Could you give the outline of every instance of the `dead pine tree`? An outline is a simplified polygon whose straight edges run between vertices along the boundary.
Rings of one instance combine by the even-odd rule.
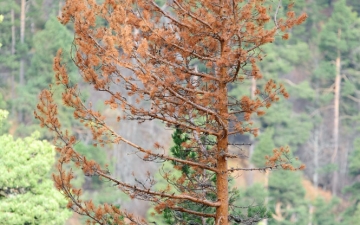
[[[152,120],[162,121],[167,127],[176,128],[187,134],[187,140],[181,145],[192,153],[185,157],[175,157],[162,149],[162,143],[154,143],[153,149],[146,149],[116,133],[102,112],[93,110],[90,104],[82,101],[79,95],[79,87],[71,83],[65,66],[61,61],[61,50],[54,60],[55,85],[63,88],[62,99],[64,105],[74,109],[74,117],[92,131],[94,145],[104,146],[111,144],[125,143],[133,147],[138,155],[146,162],[153,163],[172,161],[178,171],[187,166],[192,172],[175,178],[165,171],[162,175],[169,185],[164,190],[155,190],[153,186],[156,182],[149,173],[149,183],[130,184],[115,178],[93,160],[89,160],[75,151],[73,147],[77,140],[75,136],[70,135],[71,131],[62,130],[53,96],[53,88],[42,91],[35,115],[40,122],[56,135],[55,144],[60,156],[58,160],[58,174],[54,175],[56,186],[69,200],[68,208],[89,217],[94,224],[146,224],[150,223],[110,204],[98,205],[81,199],[81,190],[74,188],[71,182],[74,176],[66,164],[73,163],[89,176],[98,176],[104,180],[110,181],[119,189],[131,197],[153,202],[158,213],[169,210],[199,217],[204,224],[224,225],[245,222],[231,212],[228,183],[231,172],[242,170],[264,170],[278,168],[294,170],[286,158],[286,149],[274,150],[274,155],[268,157],[267,168],[228,168],[228,159],[239,157],[229,152],[229,136],[246,133],[257,134],[257,129],[252,126],[251,117],[264,114],[264,110],[279,99],[280,94],[287,97],[286,89],[272,80],[268,80],[263,90],[256,90],[256,97],[246,96],[229,97],[229,85],[242,85],[247,88],[243,81],[248,78],[263,79],[257,64],[265,55],[260,48],[266,44],[271,44],[277,36],[285,40],[289,36],[287,31],[306,20],[306,13],[296,17],[290,6],[280,19],[281,1],[273,6],[274,2],[265,0],[208,0],[204,1],[190,0],[169,0],[165,6],[158,6],[154,0],[105,0],[98,3],[94,0],[67,0],[59,20],[64,24],[72,23],[74,28],[73,59],[85,83],[108,97],[105,103],[110,109],[122,111],[125,116],[117,118],[118,123],[126,119],[143,121]],[[187,207],[189,202],[205,211]],[[128,95],[137,99],[135,103],[127,101]],[[197,65],[207,69],[198,69]]]

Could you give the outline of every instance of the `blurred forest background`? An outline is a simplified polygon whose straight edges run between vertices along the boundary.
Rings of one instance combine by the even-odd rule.
[[[256,120],[261,132],[257,138],[244,135],[236,137],[232,142],[253,144],[241,146],[233,151],[242,151],[249,156],[244,158],[241,162],[230,162],[230,166],[239,163],[247,167],[263,165],[265,155],[270,154],[273,148],[283,146],[290,146],[293,154],[306,164],[306,169],[300,172],[274,171],[270,173],[252,172],[235,174],[234,185],[240,188],[242,199],[238,200],[243,206],[265,204],[273,211],[273,219],[263,223],[271,224],[326,225],[345,224],[360,225],[360,23],[360,0],[297,0],[294,9],[298,12],[305,12],[309,15],[306,22],[292,31],[290,40],[282,41],[280,36],[275,43],[262,48],[268,56],[262,61],[261,69],[266,77],[285,84],[290,94],[290,100],[282,100],[270,108],[264,116]],[[3,17],[0,29],[0,109],[8,111],[9,115],[0,128],[0,144],[13,147],[4,148],[0,151],[16,152],[19,146],[12,144],[14,140],[48,140],[52,138],[45,129],[41,129],[33,115],[39,92],[53,81],[52,61],[58,49],[62,47],[66,61],[73,79],[79,86],[83,85],[71,60],[71,49],[73,34],[71,28],[63,26],[56,19],[63,4],[63,0],[1,0],[0,5],[0,13]],[[92,146],[90,132],[80,127],[77,121],[73,120],[71,111],[62,107],[59,112],[65,127],[71,129],[81,142],[77,145],[77,150],[103,164],[109,164],[110,171],[116,176],[130,182],[142,176],[146,170],[156,172],[156,166],[148,167],[124,146],[111,146],[102,149]],[[139,201],[132,202],[120,193],[114,193],[112,187],[94,178],[82,177],[78,176],[76,185],[81,186],[88,197],[97,202],[108,202],[125,207],[141,216],[150,216],[151,206]],[[140,126],[135,122],[129,121],[115,128],[128,138],[146,146],[157,140],[167,144],[168,148],[172,147],[171,131],[159,123],[144,123]],[[36,182],[14,184],[0,178],[0,206],[10,197],[24,195],[26,191],[36,186]],[[82,96],[96,108],[101,111],[104,107],[103,96],[84,86]],[[250,95],[255,84],[259,87],[263,84],[248,80],[238,88],[230,87],[231,95]],[[81,224],[83,220],[77,216],[64,212],[61,221],[52,221],[51,216],[44,218],[50,221],[42,224]],[[17,156],[5,157],[6,153],[1,153],[0,158],[2,164],[6,159],[10,166]],[[109,111],[104,113],[109,118],[115,119],[122,111]],[[41,179],[50,180],[53,169],[48,168],[43,174]],[[53,156],[48,156],[40,160],[48,160],[50,164],[54,162]],[[35,207],[41,203],[34,201],[27,208]],[[122,165],[124,160],[131,162],[132,167]],[[282,0],[284,9],[289,4],[289,0]],[[16,160],[14,168],[20,163],[27,164]],[[28,149],[29,144],[24,144],[24,149]],[[11,211],[21,202],[15,203]],[[31,160],[37,160],[31,153]],[[0,207],[0,213],[4,213],[4,209]],[[14,187],[23,185],[24,189]],[[165,1],[157,1],[160,5]],[[36,175],[26,174],[31,177]],[[62,199],[57,204],[61,205]]]

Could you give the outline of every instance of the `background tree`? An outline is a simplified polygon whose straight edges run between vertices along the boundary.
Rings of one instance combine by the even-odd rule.
[[[320,49],[324,52],[324,59],[334,64],[334,71],[331,75],[333,79],[334,91],[334,119],[333,132],[332,136],[334,141],[333,144],[334,151],[330,162],[337,167],[333,175],[332,190],[333,194],[337,194],[339,173],[342,173],[341,169],[343,162],[338,161],[340,159],[340,144],[339,133],[341,126],[343,126],[347,123],[353,124],[352,118],[341,121],[340,114],[340,109],[347,114],[353,114],[352,110],[349,108],[340,107],[343,105],[341,95],[345,95],[349,98],[348,101],[356,94],[354,90],[358,88],[358,83],[354,81],[360,76],[352,61],[358,59],[358,49],[357,45],[360,35],[357,28],[360,26],[360,21],[357,17],[356,12],[353,12],[350,7],[347,6],[345,1],[341,0],[334,4],[334,10],[331,17],[325,25],[321,33]],[[342,86],[342,80],[346,80],[344,94],[341,87]],[[347,157],[347,152],[341,156]],[[341,150],[346,152],[346,149]]]
[[[71,82],[59,53],[54,62],[54,69],[56,73],[56,84],[63,87],[63,103],[74,109],[74,117],[90,129],[93,136],[93,144],[102,146],[124,142],[133,147],[136,154],[146,161],[173,161],[180,165],[179,170],[189,165],[195,172],[190,176],[173,177],[168,173],[164,172],[163,177],[169,184],[165,189],[158,191],[153,190],[154,181],[149,174],[147,181],[139,181],[134,185],[122,181],[109,174],[107,169],[79,154],[73,147],[77,139],[69,131],[61,130],[57,107],[53,100],[54,93],[52,88],[43,91],[35,115],[41,123],[55,133],[57,150],[61,155],[58,162],[59,175],[54,176],[56,185],[69,199],[69,207],[81,214],[87,215],[95,222],[102,224],[111,221],[121,224],[120,218],[124,217],[135,223],[145,223],[125,211],[121,211],[106,204],[97,206],[90,201],[81,201],[81,190],[73,187],[71,181],[74,176],[71,170],[67,171],[64,165],[72,161],[88,176],[98,176],[112,182],[125,193],[132,197],[154,202],[156,211],[161,212],[166,209],[183,212],[225,225],[232,219],[236,221],[237,215],[228,214],[232,206],[229,200],[228,185],[230,172],[245,168],[228,168],[227,164],[228,158],[238,158],[237,153],[228,152],[229,136],[246,133],[257,134],[257,129],[252,127],[251,115],[262,115],[264,108],[279,100],[279,95],[287,96],[285,89],[272,80],[268,80],[263,91],[257,91],[257,97],[253,100],[247,95],[234,97],[230,97],[228,91],[229,84],[240,84],[246,78],[262,79],[257,63],[265,56],[261,51],[262,46],[274,41],[275,35],[280,34],[284,40],[288,38],[287,30],[302,23],[306,17],[305,13],[296,18],[294,11],[287,12],[284,18],[275,17],[273,26],[270,18],[280,9],[280,5],[272,10],[267,1],[174,1],[161,8],[153,1],[123,1],[119,2],[109,1],[99,4],[93,1],[67,1],[61,19],[62,23],[73,22],[75,34],[74,45],[74,61],[85,82],[107,95],[106,105],[112,109],[121,108],[124,112],[124,117],[118,117],[118,122],[124,119],[132,119],[141,122],[154,119],[164,122],[167,126],[182,129],[190,137],[185,146],[194,152],[184,159],[173,157],[163,152],[161,144],[155,143],[153,149],[146,149],[116,133],[101,112],[93,110],[91,104],[82,101],[78,87]],[[273,156],[269,156],[267,167],[260,169],[274,168],[295,169],[284,156],[288,153],[286,149],[275,150]],[[214,209],[214,214],[189,209],[183,203],[188,201],[200,206]],[[192,64],[196,59],[206,66],[206,72],[199,72]],[[214,178],[216,184],[200,187],[198,182],[208,182]],[[133,104],[126,99],[132,95],[137,101]]]
[[[2,23],[4,16],[0,14],[0,23]],[[0,49],[2,45],[2,44],[0,41]]]
[[[344,192],[351,195],[351,205],[345,210],[343,218],[344,218],[344,223],[347,224],[359,224],[359,221],[357,220],[359,211],[360,196],[359,192],[360,188],[360,183],[358,179],[360,175],[360,140],[359,138],[355,139],[354,144],[355,149],[350,158],[349,169],[349,171],[354,180],[354,183],[344,188]]]
[[[50,171],[54,161],[55,152],[54,147],[47,142],[37,140],[37,135],[36,133],[30,137],[15,140],[11,135],[4,135],[0,136],[0,158],[1,162],[0,169],[3,172],[0,178],[0,220],[4,223],[11,225],[20,224],[62,224],[71,216],[71,212],[66,207],[66,200],[55,188],[51,179]],[[6,117],[7,112],[0,109],[0,125]]]
[[[19,125],[16,135],[20,136],[26,136],[34,130],[34,127],[38,128],[38,125],[33,117],[32,113],[31,113],[36,106],[36,101],[39,91],[47,87],[53,80],[52,58],[55,56],[58,49],[63,48],[70,52],[70,46],[72,42],[72,35],[70,31],[59,23],[54,15],[45,24],[44,29],[38,32],[32,37],[33,47],[36,51],[31,53],[31,59],[29,59],[29,64],[24,77],[26,84],[23,84],[21,88],[18,92],[18,97],[11,102],[16,105],[15,109],[24,113],[22,118],[23,123]],[[66,115],[72,113],[65,110],[64,107],[60,107],[59,112],[64,122],[64,126],[69,127],[76,127],[77,125],[76,121],[71,119]],[[72,65],[70,55],[66,56],[63,62],[69,65],[69,72],[74,78],[73,74],[76,70],[74,65]],[[61,102],[61,97],[59,93],[55,98],[59,102]],[[45,131],[42,136],[47,137]],[[74,80],[75,83],[78,80]]]
[[[53,35],[41,43],[34,43],[34,39],[38,39],[38,31],[44,38],[45,34],[55,22],[48,26],[44,32],[46,22],[50,17],[51,12],[56,10],[58,5],[51,1],[38,0],[30,1],[18,1],[2,1],[0,4],[0,13],[4,16],[4,20],[0,28],[0,37],[3,45],[1,49],[0,59],[1,79],[2,81],[0,85],[1,91],[8,104],[9,117],[13,122],[11,130],[12,134],[23,137],[29,136],[32,132],[38,128],[31,127],[34,123],[32,112],[35,105],[30,106],[31,102],[36,103],[29,98],[35,98],[43,87],[30,87],[32,82],[44,76],[46,77],[45,71],[33,71],[31,63],[34,54],[38,59],[37,53],[49,54],[47,60],[51,61],[52,55],[55,56],[56,52],[51,52],[51,45],[57,48],[65,46],[60,46],[57,37],[65,38],[62,43],[66,42],[66,35],[72,34],[64,27],[59,29],[57,35]],[[44,67],[48,67],[52,68],[51,63],[45,61],[42,62]],[[40,69],[38,64],[35,68]],[[29,73],[30,70],[36,73]]]

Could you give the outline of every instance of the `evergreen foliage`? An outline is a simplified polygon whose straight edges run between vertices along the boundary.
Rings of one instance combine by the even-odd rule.
[[[45,25],[44,29],[36,33],[33,38],[33,53],[31,53],[31,59],[26,74],[26,83],[18,92],[18,98],[13,100],[12,103],[15,107],[16,110],[24,112],[27,122],[18,127],[16,135],[21,136],[25,136],[32,132],[38,125],[33,117],[33,111],[36,106],[36,102],[40,91],[48,86],[48,84],[54,80],[53,75],[54,75],[52,63],[58,49],[63,49],[69,52],[73,38],[71,32],[59,22],[55,16],[51,16]],[[59,111],[60,115],[63,119],[65,127],[74,127],[79,123],[67,116],[73,112],[60,106]],[[74,74],[76,70],[74,65],[73,65],[70,53],[64,56],[64,61],[69,67],[69,72],[72,78],[74,78]],[[61,97],[59,92],[57,92],[55,97],[59,103],[61,101]],[[42,130],[42,137],[50,138],[44,130]],[[78,81],[77,79],[73,79],[74,83]],[[26,124],[32,124],[30,126]]]
[[[355,180],[352,184],[344,188],[344,193],[350,194],[350,196],[351,206],[346,209],[344,213],[344,222],[348,224],[360,224],[358,219],[357,221],[359,211],[360,213],[359,207],[360,209],[360,182],[356,179],[360,174],[360,138],[356,138],[354,142],[354,151],[353,151],[349,161],[349,171],[351,175]]]
[[[0,223],[8,225],[29,224],[48,224],[59,225],[64,223],[72,213],[66,207],[67,200],[54,188],[51,178],[50,171],[55,159],[54,158],[55,154],[54,147],[47,142],[38,140],[38,133],[34,133],[32,136],[16,140],[10,135],[4,135],[0,136],[0,170],[4,172],[0,177]],[[0,111],[0,116],[3,120],[6,115],[6,111]]]
[[[256,184],[252,187],[245,190],[239,190],[233,186],[233,178],[230,178],[229,194],[230,193],[229,205],[236,205],[239,207],[232,207],[229,218],[233,225],[239,223],[245,224],[249,224],[258,222],[265,218],[271,218],[271,212],[264,206],[265,190],[260,185]],[[204,220],[200,217],[189,214],[185,212],[179,212],[166,208],[162,213],[163,219],[154,215],[150,216],[150,220],[156,220],[158,225],[163,224],[162,221],[166,224],[172,225],[173,224],[203,224],[204,222],[207,224],[211,224],[214,222],[208,219]],[[186,134],[180,129],[176,129],[172,135],[172,139],[174,144],[170,149],[173,156],[177,158],[184,159],[188,157],[194,157],[195,152],[188,148],[184,148],[183,146],[189,139]],[[189,201],[184,203],[184,207],[196,211],[200,211],[206,213],[210,213],[214,210],[200,206]],[[195,175],[196,171],[195,171],[189,167],[181,166],[181,174],[175,175],[178,176],[184,175],[188,177]],[[191,182],[198,182],[195,185],[199,186],[199,190],[201,193],[201,185],[213,185],[216,181],[216,176],[213,175],[213,179],[209,182],[213,183],[202,184],[195,179]],[[202,141],[205,143],[209,143],[210,137],[202,137]],[[179,173],[179,171],[175,169],[170,169],[175,173]],[[175,161],[171,163],[175,168],[177,164]]]
[[[339,203],[339,200],[334,198],[330,202],[326,202],[324,199],[318,198],[314,201],[313,207],[314,206],[313,220],[313,224],[316,225],[336,225],[345,224],[343,223],[339,223],[338,219],[336,217],[336,209]]]
[[[187,159],[188,157],[193,158],[195,158],[195,152],[191,151],[191,149],[186,149],[181,145],[184,143],[189,140],[185,132],[184,134],[183,131],[179,129],[176,129],[172,135],[172,139],[175,145],[170,148],[170,151],[174,157],[181,159]],[[187,165],[179,165],[181,166],[181,170],[185,175],[189,175],[190,173],[190,167]],[[175,165],[177,164],[175,161],[171,162]]]

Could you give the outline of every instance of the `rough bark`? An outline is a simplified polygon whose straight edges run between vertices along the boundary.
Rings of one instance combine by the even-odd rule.
[[[225,127],[223,127],[222,132],[217,138],[218,143],[217,144],[217,171],[218,169],[217,176],[216,185],[218,200],[220,202],[220,206],[216,208],[216,212],[215,225],[228,225],[228,218],[229,214],[228,203],[229,198],[228,193],[228,186],[227,159],[226,155],[228,152],[228,131],[227,122],[224,123]],[[223,104],[219,108],[221,118],[227,118],[228,110],[227,104],[228,100],[226,82],[220,82],[219,89],[220,98]],[[226,79],[226,69],[221,69],[222,80]],[[221,49],[224,49],[223,45]],[[221,44],[224,45],[224,43]],[[223,120],[226,121],[226,119]]]

